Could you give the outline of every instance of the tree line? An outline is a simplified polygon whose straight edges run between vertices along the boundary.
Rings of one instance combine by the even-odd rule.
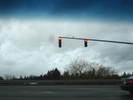
[[[124,72],[123,75],[118,75],[117,71],[112,67],[110,67],[103,65],[93,62],[91,62],[91,63],[84,60],[77,60],[77,59],[73,61],[65,68],[65,70],[61,75],[61,72],[57,69],[59,68],[55,68],[51,70],[49,70],[46,74],[38,75],[40,76],[35,75],[25,76],[21,76],[18,78],[17,78],[13,75],[6,75],[5,74],[4,79],[1,75],[0,80],[64,80],[75,79],[73,80],[78,79],[118,79],[126,77],[133,75],[132,74]]]

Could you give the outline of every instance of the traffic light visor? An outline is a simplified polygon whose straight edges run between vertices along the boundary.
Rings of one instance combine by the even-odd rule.
[[[59,35],[58,40],[62,40],[62,37],[60,36]]]

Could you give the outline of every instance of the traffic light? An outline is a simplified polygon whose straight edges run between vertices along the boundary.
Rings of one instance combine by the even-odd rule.
[[[60,49],[62,46],[62,37],[60,35],[58,38],[58,43]]]
[[[84,39],[84,46],[87,47],[88,45],[88,39]]]

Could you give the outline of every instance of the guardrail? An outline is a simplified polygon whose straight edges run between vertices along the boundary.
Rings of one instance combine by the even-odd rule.
[[[29,85],[28,86],[32,85],[30,86],[34,85],[37,86],[42,85],[40,86],[45,85],[119,85],[121,81],[118,79],[91,79],[87,80],[1,80],[0,82],[0,86],[5,86],[3,85],[8,86],[12,86],[12,85],[16,86],[18,85],[25,86]]]

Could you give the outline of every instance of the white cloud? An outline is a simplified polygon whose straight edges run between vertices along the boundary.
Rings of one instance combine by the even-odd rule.
[[[132,51],[133,47],[128,45],[122,45],[105,43],[93,42],[89,41],[88,47],[84,49],[84,46],[83,41],[69,40],[64,40],[63,38],[63,46],[62,48],[58,48],[58,42],[57,40],[58,36],[67,36],[84,37],[100,39],[114,40],[125,41],[132,41],[133,35],[132,24],[130,23],[121,23],[89,21],[79,21],[51,20],[35,19],[37,20],[31,19],[32,20],[26,19],[10,19],[6,20],[1,18],[0,23],[0,40],[1,44],[0,48],[0,75],[11,74],[18,75],[16,76],[23,75],[28,75],[35,74],[37,75],[44,74],[49,70],[53,68],[57,67],[61,70],[63,70],[69,62],[71,62],[73,59],[78,58],[85,59],[89,61],[94,61],[100,63],[107,64],[111,66],[115,66],[117,69],[121,69],[122,71],[126,71],[125,66],[129,68],[128,72],[132,69],[131,65],[133,64],[132,62],[128,62],[133,60],[133,58]]]

